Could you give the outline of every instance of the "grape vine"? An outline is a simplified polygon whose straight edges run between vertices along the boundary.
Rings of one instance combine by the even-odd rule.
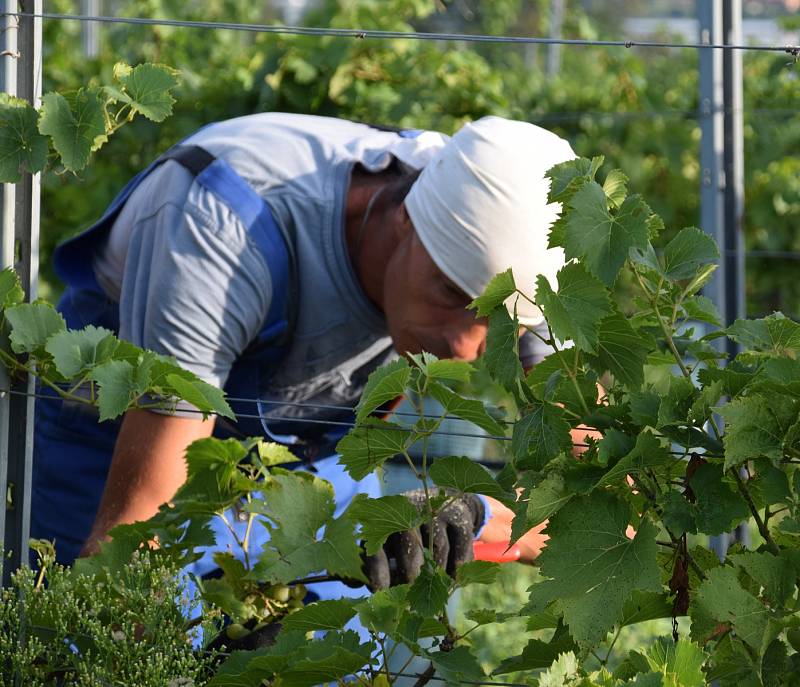
[[[84,87],[75,91],[46,93],[38,110],[25,100],[0,92],[0,183],[17,183],[23,172],[37,173],[60,164],[62,171],[77,172],[85,168],[92,153],[101,148],[118,129],[140,115],[154,122],[161,122],[171,114],[174,101],[172,91],[178,84],[178,71],[164,65],[145,63],[133,67],[119,62],[113,69],[113,85]]]
[[[800,548],[800,326],[779,313],[722,327],[712,303],[699,292],[712,275],[719,254],[712,240],[696,228],[682,229],[659,252],[653,247],[663,224],[641,197],[628,193],[626,176],[617,169],[597,182],[601,159],[579,159],[552,168],[550,200],[563,206],[549,242],[564,249],[568,261],[553,282],[517,285],[510,271],[497,276],[471,307],[490,322],[486,354],[478,364],[414,354],[373,372],[356,411],[356,427],[338,444],[341,464],[358,480],[398,455],[405,458],[427,491],[427,506],[420,510],[403,496],[357,497],[344,513],[336,516],[331,485],[306,471],[286,469],[293,458],[286,448],[260,441],[202,440],[187,449],[188,481],[151,521],[117,527],[98,555],[78,562],[78,573],[101,575],[118,568],[144,548],[152,558],[176,569],[197,559],[215,540],[208,525],[236,506],[246,524],[235,549],[215,554],[223,575],[199,585],[210,627],[206,644],[225,631],[229,638],[281,623],[273,645],[223,658],[207,685],[251,687],[265,683],[304,686],[325,682],[393,685],[403,668],[392,667],[393,648],[402,644],[429,666],[416,680],[422,686],[435,675],[449,684],[491,683],[517,671],[538,671],[538,685],[792,685],[800,668],[800,617],[797,613]],[[513,538],[546,521],[549,541],[537,561],[541,574],[525,606],[511,614],[488,609],[470,612],[473,628],[522,617],[537,634],[519,654],[487,668],[477,661],[470,644],[470,630],[458,632],[447,617],[447,602],[458,588],[493,581],[499,565],[482,561],[467,562],[451,579],[428,554],[417,581],[361,597],[325,600],[300,606],[298,583],[322,577],[362,582],[361,549],[377,551],[391,534],[419,527],[460,493],[481,493],[514,509]],[[33,369],[43,383],[98,404],[104,417],[114,417],[149,398],[186,399],[207,412],[229,412],[221,394],[156,355],[139,350],[99,329],[67,332],[57,313],[43,303],[23,304],[11,272],[0,277],[5,342],[0,354],[10,370]],[[421,466],[410,459],[411,446],[424,445],[448,415],[458,416],[494,436],[508,463],[497,476],[466,457],[425,455]],[[526,375],[517,358],[518,323],[504,303],[513,298],[529,298],[543,311],[551,354]],[[623,627],[658,618],[673,619],[673,632],[611,664],[612,651]],[[491,409],[468,393],[478,365],[513,399],[512,410]],[[742,523],[753,526],[752,548],[734,545],[723,562],[704,546],[705,537],[729,531]],[[376,418],[374,411],[401,394],[416,402],[417,417]],[[433,397],[444,410],[437,418],[424,413],[421,398]],[[266,546],[253,549],[250,535],[259,527],[271,536]],[[575,429],[587,435],[578,457],[572,454]],[[728,338],[741,350],[730,360],[720,344]],[[345,627],[356,617],[366,636]]]

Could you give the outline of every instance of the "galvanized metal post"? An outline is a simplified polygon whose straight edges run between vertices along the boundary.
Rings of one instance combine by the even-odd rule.
[[[16,94],[17,50],[17,18],[9,13],[16,11],[16,0],[3,0],[2,50],[0,60],[0,86],[5,93]],[[10,402],[11,396],[7,391],[10,387],[10,379],[4,366],[0,365],[0,496],[6,504],[8,489],[8,447]],[[0,268],[13,266],[14,258],[14,220],[16,185],[3,183],[2,188],[0,221],[2,222],[2,232],[0,236]],[[0,508],[0,542],[5,542],[6,520],[6,510],[5,505]],[[5,574],[2,581],[5,585]]]
[[[724,250],[724,207],[723,202],[725,185],[724,162],[724,104],[722,54],[718,49],[700,49],[699,54],[699,122],[701,131],[700,152],[701,185],[700,192],[700,223],[702,230],[714,238],[721,251]],[[723,0],[698,0],[699,42],[703,44],[718,43],[722,37],[722,10]],[[723,320],[727,320],[724,285],[726,263],[722,260],[714,276],[705,289],[706,295],[717,305]]]
[[[549,28],[549,37],[555,39],[560,39],[562,35],[565,5],[564,0],[551,0],[550,5]],[[560,70],[562,45],[554,43],[548,45],[546,69],[546,73],[550,77],[556,76]]]
[[[742,64],[739,50],[700,50],[701,201],[701,228],[716,240],[721,255],[719,267],[704,293],[718,306],[723,324],[727,326],[744,316],[744,258],[742,225],[744,192],[742,102]],[[698,0],[698,13],[701,43],[741,44],[741,0]],[[710,546],[720,558],[724,557],[730,544],[734,541],[746,543],[749,537],[746,527],[739,527],[735,532],[710,538]],[[736,353],[735,342],[720,338],[719,343],[732,358]]]
[[[27,559],[29,537],[33,439],[33,425],[35,381],[32,376],[26,375],[10,380],[10,390],[19,393],[5,394],[0,409],[0,494],[6,495],[3,529],[3,540],[7,557],[3,566],[3,583],[7,583],[11,572]],[[1,258],[3,267],[13,265],[19,276],[28,301],[37,297],[40,199],[40,175],[26,173],[16,186],[5,184],[3,194]],[[38,17],[13,17],[6,14],[6,23],[17,27],[6,32],[6,50],[10,50],[8,41],[17,41],[9,54],[4,54],[4,60],[13,59],[14,65],[6,63],[3,70],[5,91],[29,101],[36,107],[40,106],[42,82],[42,20]],[[5,0],[5,12],[42,14],[42,0]]]
[[[742,52],[737,50],[724,50],[722,56],[723,61],[724,131],[724,158],[725,180],[724,206],[725,258],[727,324],[745,316],[744,249],[743,217],[744,213],[744,161],[743,132],[743,79]],[[722,30],[725,44],[743,44],[742,23],[742,0],[729,0],[723,4]],[[734,342],[729,341],[729,354],[734,355],[737,351]]]
[[[84,55],[91,58],[97,56],[99,52],[100,26],[99,22],[83,21],[81,27],[82,46]],[[81,0],[80,9],[81,16],[99,16],[101,13],[101,7],[100,0]]]

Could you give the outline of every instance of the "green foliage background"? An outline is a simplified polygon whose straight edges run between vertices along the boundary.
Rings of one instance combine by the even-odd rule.
[[[43,295],[54,297],[60,288],[49,269],[49,256],[57,242],[91,223],[128,179],[165,148],[205,123],[250,113],[269,110],[313,113],[384,124],[435,129],[451,133],[466,121],[491,113],[545,125],[569,139],[579,156],[605,155],[605,170],[621,167],[669,228],[699,223],[699,128],[697,120],[697,55],[692,51],[631,50],[599,48],[563,48],[561,71],[552,78],[545,73],[545,48],[394,40],[386,41],[273,35],[166,27],[104,25],[99,57],[86,59],[80,49],[80,23],[46,20],[45,90],[69,90],[92,81],[109,83],[114,62],[162,62],[182,70],[174,116],[159,126],[141,120],[119,131],[80,178],[50,175],[45,184],[42,257],[47,284]],[[800,116],[796,108],[800,87],[797,71],[783,54],[745,53],[746,244],[749,250],[800,250],[796,229],[800,216]],[[542,0],[324,0],[302,20],[309,25],[400,30],[435,30],[518,35],[546,35],[549,3]],[[271,4],[231,0],[131,0],[107,4],[106,11],[129,16],[263,23],[279,20]],[[800,283],[792,278],[796,260],[758,257],[747,260],[747,314],[754,316],[781,309],[789,316],[800,316]],[[612,12],[588,17],[575,0],[567,2],[565,37],[620,38],[620,18]],[[77,12],[76,0],[51,0],[48,11]]]

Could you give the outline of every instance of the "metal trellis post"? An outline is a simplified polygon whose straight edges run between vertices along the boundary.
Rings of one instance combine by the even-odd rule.
[[[81,27],[82,48],[85,56],[90,58],[98,56],[99,51],[100,24],[95,22],[84,22]],[[80,9],[81,14],[85,16],[97,16],[102,13],[100,0],[81,0]]]
[[[11,380],[3,379],[3,387],[28,395],[4,393],[0,399],[0,493],[6,496],[6,507],[0,516],[0,528],[7,557],[3,566],[3,583],[7,584],[11,573],[27,558],[30,527],[30,512],[35,381],[31,375],[22,375]],[[18,185],[4,184],[2,200],[2,240],[0,244],[0,259],[3,267],[14,266],[20,279],[28,301],[37,297],[40,197],[40,174],[24,173]],[[4,18],[3,88],[5,92],[27,100],[38,108],[41,99],[42,57],[42,19],[37,17],[16,17],[6,14]],[[4,0],[5,13],[20,12],[42,14],[42,0]]]
[[[721,255],[718,269],[704,292],[718,307],[723,325],[727,326],[744,316],[744,258],[742,225],[744,184],[743,163],[742,61],[740,52],[733,50],[704,50],[699,53],[700,79],[701,173],[701,228],[716,240]],[[698,0],[698,13],[701,44],[717,43],[738,44],[742,39],[741,23],[742,9],[741,0]],[[733,533],[710,538],[711,547],[721,559],[732,541],[747,542],[747,529],[741,526]],[[727,339],[718,339],[731,358],[736,354],[736,343]]]

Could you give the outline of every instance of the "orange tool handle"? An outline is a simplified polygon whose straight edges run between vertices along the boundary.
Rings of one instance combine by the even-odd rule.
[[[489,543],[478,541],[473,543],[474,560],[480,560],[500,563],[513,562],[518,561],[521,556],[521,551],[518,545],[509,546],[509,542],[499,542]]]

